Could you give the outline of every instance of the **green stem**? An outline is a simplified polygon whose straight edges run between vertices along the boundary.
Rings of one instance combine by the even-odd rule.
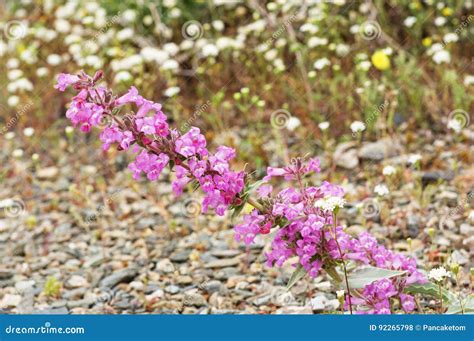
[[[336,215],[334,212],[333,216],[334,236],[335,241],[339,252],[340,254],[342,264],[344,273],[344,278],[347,290],[348,296],[348,300],[350,313],[351,315],[353,314],[351,298],[351,293],[349,284],[348,279],[346,264],[344,259],[343,256],[342,250],[339,244],[337,237],[337,232],[336,225],[337,227],[336,219]]]

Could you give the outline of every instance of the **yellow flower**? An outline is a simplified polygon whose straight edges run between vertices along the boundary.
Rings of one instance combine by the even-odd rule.
[[[427,37],[422,40],[422,44],[426,47],[431,46],[432,42],[432,39],[429,37]]]
[[[453,14],[453,10],[451,8],[447,7],[446,7],[442,10],[442,14],[447,17],[447,16],[451,16]]]
[[[389,58],[386,53],[382,50],[378,50],[372,55],[371,60],[373,65],[378,69],[383,71],[384,70],[389,69],[391,64]]]

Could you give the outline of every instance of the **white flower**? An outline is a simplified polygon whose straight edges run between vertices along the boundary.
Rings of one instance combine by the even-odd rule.
[[[5,134],[5,139],[10,140],[14,138],[15,137],[15,133],[13,132],[9,132]]]
[[[415,24],[417,20],[416,17],[412,16],[407,17],[404,21],[404,24],[405,26],[410,28]]]
[[[46,76],[49,72],[48,68],[44,67],[41,67],[37,69],[36,73],[38,77],[42,77]]]
[[[321,199],[317,200],[314,205],[314,206],[319,208],[323,210],[324,211],[328,211],[333,212],[337,207],[340,208],[344,207],[344,206],[346,202],[344,198],[339,197],[335,196],[330,196],[332,197],[328,197]]]
[[[169,53],[163,50],[158,49],[154,47],[143,47],[145,48],[141,49],[140,54],[146,62],[150,62],[153,61],[157,63],[158,65],[162,65],[165,61],[169,59]]]
[[[319,122],[318,127],[323,131],[329,128],[330,124],[328,121],[325,121],[320,123]]]
[[[468,220],[469,220],[474,223],[474,210],[471,210],[468,216]]]
[[[297,127],[301,125],[301,121],[296,117],[295,116],[291,116],[287,121],[286,124],[286,128],[290,131],[294,131]]]
[[[365,130],[366,129],[366,125],[363,122],[359,121],[355,121],[351,123],[350,128],[351,129],[353,133],[361,132]]]
[[[450,130],[451,129],[457,133],[461,132],[461,131],[463,127],[460,121],[455,119],[453,119],[449,121],[447,126]]]
[[[474,83],[474,75],[466,75],[464,79],[464,82],[463,82],[465,86],[473,85]]]
[[[343,290],[337,290],[336,293],[337,298],[341,298],[345,296],[345,291]]]
[[[10,58],[7,62],[6,64],[7,68],[11,69],[18,68],[19,66],[19,60],[15,58]]]
[[[447,21],[446,18],[442,17],[438,17],[436,18],[435,18],[434,22],[436,26],[443,26],[446,22]]]
[[[116,83],[125,82],[126,82],[132,79],[132,75],[128,71],[124,70],[119,72],[115,75],[114,80]]]
[[[71,126],[66,126],[65,129],[65,133],[68,134],[72,134],[74,132],[74,128]]]
[[[216,20],[212,22],[212,25],[215,30],[220,32],[224,30],[224,25],[223,21],[219,20]]]
[[[164,91],[164,95],[168,97],[172,97],[176,95],[180,92],[180,88],[178,87],[170,87]]]
[[[35,132],[34,128],[30,127],[28,127],[23,130],[23,134],[27,137],[31,137],[34,133]]]
[[[24,153],[22,149],[15,149],[14,151],[13,149],[12,156],[16,158],[20,158],[22,157]]]
[[[451,59],[451,57],[449,51],[443,50],[435,52],[432,58],[435,63],[437,64],[446,63],[450,63]]]
[[[176,60],[170,59],[163,63],[162,68],[164,70],[177,70],[179,68],[179,64]]]
[[[57,19],[55,22],[54,26],[57,32],[63,33],[67,33],[70,32],[71,28],[70,22],[64,19]]]
[[[439,282],[443,280],[445,278],[451,277],[451,273],[448,271],[443,267],[439,267],[431,270],[428,275],[428,279],[429,278],[437,282]]]
[[[212,44],[207,44],[203,46],[202,51],[202,55],[205,57],[213,56],[213,57],[218,55],[219,51],[219,50],[216,45]]]
[[[457,34],[455,33],[449,33],[444,36],[443,41],[447,44],[453,42],[457,42],[459,38]]]
[[[383,175],[388,176],[392,175],[396,173],[396,168],[390,165],[383,167]]]
[[[309,32],[311,34],[315,34],[319,30],[318,26],[315,25],[310,23],[305,23],[300,27],[300,31],[303,32]]]
[[[308,40],[307,45],[308,47],[313,48],[313,47],[327,45],[329,39],[325,38],[314,37],[316,36],[312,37]]]
[[[321,58],[321,59],[316,60],[314,64],[314,68],[318,70],[322,70],[325,66],[330,65],[330,63],[329,59],[325,58]]]
[[[381,196],[385,196],[385,195],[389,194],[389,190],[387,186],[384,184],[380,184],[375,186],[374,191],[377,195]]]
[[[176,0],[164,0],[163,2],[163,6],[168,8],[175,7],[176,5]]]
[[[128,9],[123,12],[122,17],[124,18],[126,22],[130,23],[135,21],[136,17],[136,11],[135,11],[131,9]]]
[[[19,104],[19,100],[20,100],[18,96],[10,96],[9,98],[8,96],[7,104],[11,107],[15,107]]]
[[[23,71],[18,69],[14,69],[8,72],[8,76],[9,80],[14,80],[19,78],[23,76]]]
[[[60,64],[62,60],[61,58],[62,57],[57,54],[52,54],[47,57],[47,63],[53,66],[56,66]]]
[[[179,51],[179,47],[174,43],[167,43],[163,45],[163,50],[167,52],[171,56],[172,56],[176,55]]]
[[[124,41],[130,39],[134,36],[134,32],[133,29],[129,28],[125,28],[118,32],[116,36],[119,41]]]
[[[356,67],[361,70],[366,71],[370,69],[372,65],[370,61],[364,60],[359,63],[358,63]]]
[[[272,49],[268,51],[267,51],[264,56],[267,61],[271,61],[277,58],[278,54],[278,51],[276,49]]]
[[[422,158],[423,157],[419,154],[410,154],[408,158],[408,163],[410,164],[414,164],[421,160]]]

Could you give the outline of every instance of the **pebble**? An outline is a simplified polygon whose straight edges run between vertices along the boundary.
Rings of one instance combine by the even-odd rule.
[[[175,268],[173,264],[169,259],[166,258],[159,261],[156,266],[156,270],[162,273],[170,273],[175,271]]]
[[[164,291],[168,293],[173,295],[179,293],[181,291],[180,287],[179,287],[175,285],[170,285],[166,287],[165,287]]]
[[[85,287],[89,284],[87,280],[83,277],[78,275],[74,275],[66,281],[66,288],[72,289],[81,287]]]
[[[139,271],[135,268],[128,268],[126,269],[119,270],[108,276],[103,279],[100,283],[100,287],[112,288],[118,284],[120,283],[129,282],[135,278]]]
[[[59,172],[58,168],[56,167],[46,167],[48,168],[43,168],[38,170],[36,173],[37,178],[41,180],[50,180],[56,178]]]
[[[199,307],[206,306],[207,304],[206,299],[201,294],[195,293],[186,293],[184,297],[184,302],[183,300],[184,305],[189,306],[194,306]]]
[[[288,306],[280,308],[276,311],[276,314],[280,314],[289,315],[293,314],[300,315],[312,315],[313,313],[312,308],[308,306],[300,307],[302,306]]]
[[[209,262],[210,263],[205,264],[205,268],[221,268],[232,267],[236,266],[240,264],[240,259],[238,258],[232,258],[228,259],[221,259]]]
[[[5,295],[1,301],[0,302],[0,308],[2,309],[6,308],[15,307],[21,302],[22,298],[22,296],[21,295],[11,294],[5,294]]]
[[[397,156],[401,151],[402,148],[398,142],[390,138],[384,138],[375,142],[367,143],[362,146],[358,152],[358,156],[363,159],[366,159],[376,161],[380,161],[384,159]]]

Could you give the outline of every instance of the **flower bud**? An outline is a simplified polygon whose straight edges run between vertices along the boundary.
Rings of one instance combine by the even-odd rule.
[[[435,234],[435,229],[433,228],[429,228],[428,231],[428,235],[431,237],[429,238],[434,238]]]
[[[458,274],[460,269],[460,265],[457,263],[453,263],[450,265],[450,269],[452,273],[456,275]]]

